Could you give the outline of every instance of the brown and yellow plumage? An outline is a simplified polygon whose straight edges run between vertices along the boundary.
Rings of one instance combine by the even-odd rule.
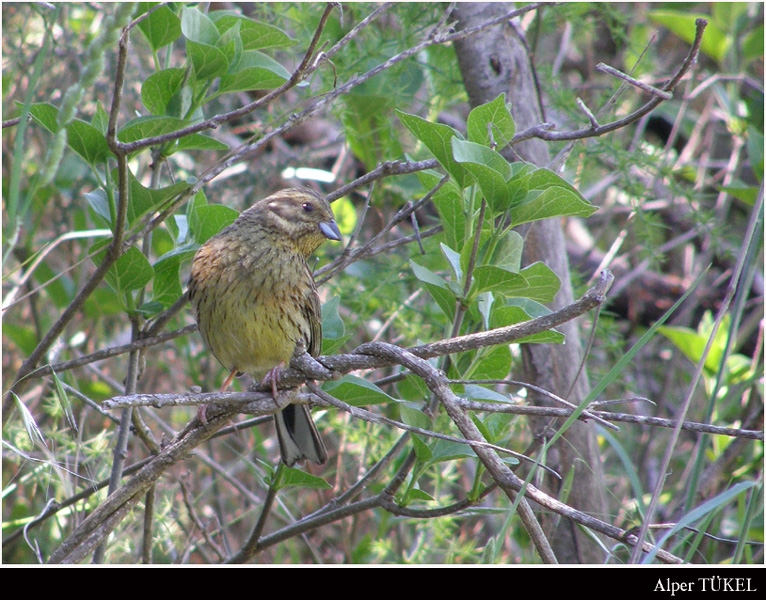
[[[317,357],[321,351],[322,333],[320,304],[314,280],[306,259],[327,239],[340,240],[341,236],[329,204],[319,193],[306,188],[291,188],[276,193],[258,202],[240,214],[236,221],[206,242],[198,251],[193,260],[189,285],[189,297],[203,339],[213,354],[230,373],[246,373],[258,379],[273,375],[272,369],[289,363],[299,341],[303,340],[309,353]],[[305,458],[317,463],[326,462],[326,452],[306,406],[291,404],[275,416],[282,460],[289,465]]]

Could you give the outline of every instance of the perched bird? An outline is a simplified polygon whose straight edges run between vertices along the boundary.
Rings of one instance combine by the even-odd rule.
[[[207,241],[193,258],[188,293],[203,340],[216,358],[230,373],[224,386],[225,390],[235,375],[246,373],[271,385],[276,399],[276,371],[289,362],[300,339],[311,356],[320,355],[322,339],[321,309],[315,283],[306,259],[327,239],[340,241],[341,235],[329,204],[323,196],[309,188],[293,188],[283,190],[257,202],[241,213],[235,222]],[[290,404],[274,416],[282,460],[289,466],[303,458],[321,464],[328,458],[307,406]]]

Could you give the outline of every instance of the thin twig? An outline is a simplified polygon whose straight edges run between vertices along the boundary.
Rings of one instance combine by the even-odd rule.
[[[674,455],[684,420],[693,400],[695,391],[704,370],[707,358],[716,340],[716,334],[727,314],[729,306],[739,284],[747,252],[741,252],[734,268],[707,342],[698,362],[685,399],[678,413],[678,421],[667,444],[667,449],[660,467],[658,481],[654,487],[652,497],[643,520],[638,537],[638,542],[631,555],[631,563],[637,564],[640,560],[642,546],[655,513],[662,493],[669,469],[670,462]],[[743,239],[743,248],[749,248],[755,234],[755,229],[759,222],[764,199],[764,188],[763,183],[760,188],[757,200],[751,212],[749,223]]]
[[[650,94],[663,100],[670,100],[674,97],[672,93],[657,88],[634,78],[604,63],[598,63],[595,68],[597,70],[614,76]]]
[[[515,135],[509,145],[514,145],[520,142],[533,137],[548,141],[559,141],[578,140],[593,137],[598,137],[617,130],[635,122],[655,109],[664,99],[654,95],[647,103],[625,117],[604,125],[572,131],[563,132],[551,131],[551,125],[547,123],[537,125]],[[695,39],[690,50],[678,71],[661,90],[670,93],[696,60],[707,23],[706,19],[697,19]]]

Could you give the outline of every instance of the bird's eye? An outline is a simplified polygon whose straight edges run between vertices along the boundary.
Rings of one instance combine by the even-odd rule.
[[[307,213],[311,213],[314,209],[315,208],[313,204],[306,202],[302,204],[302,206],[303,210]]]

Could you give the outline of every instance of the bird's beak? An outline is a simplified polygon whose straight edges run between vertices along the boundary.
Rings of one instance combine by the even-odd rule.
[[[331,240],[338,241],[342,239],[341,233],[339,229],[335,220],[331,219],[330,221],[320,223],[319,226],[320,230],[325,237]]]

